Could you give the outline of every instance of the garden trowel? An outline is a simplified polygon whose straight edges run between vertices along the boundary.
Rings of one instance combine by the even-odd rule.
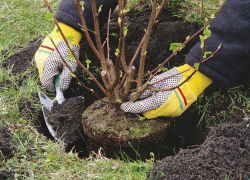
[[[57,138],[56,137],[56,131],[54,131],[51,124],[49,123],[48,118],[52,113],[51,114],[51,109],[53,105],[53,104],[56,100],[58,103],[58,104],[62,104],[62,101],[63,103],[65,99],[62,91],[60,90],[59,85],[59,78],[61,73],[60,73],[56,76],[55,77],[55,83],[56,95],[55,99],[52,100],[41,91],[37,94],[39,94],[39,98],[42,105],[45,105],[42,108],[44,119],[47,127],[52,136],[58,141],[60,142],[61,141]]]

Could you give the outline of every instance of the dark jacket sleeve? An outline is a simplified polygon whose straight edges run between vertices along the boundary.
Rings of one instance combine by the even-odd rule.
[[[242,74],[250,65],[250,0],[227,0],[227,1],[210,25],[211,35],[207,40],[206,47],[206,51],[210,51],[214,52],[221,43],[222,45],[221,49],[210,59],[200,66],[199,72],[201,72],[216,82],[225,87],[229,87],[233,85]],[[201,55],[200,41],[194,46],[186,57],[186,60],[189,65],[199,62]]]
[[[59,8],[55,15],[55,16],[58,21],[63,23],[75,29],[80,32],[82,32],[81,27],[77,24],[79,23],[81,24],[80,16],[79,15],[74,0],[62,0],[59,6]],[[102,10],[100,14],[99,13],[99,18],[100,28],[108,21],[109,9],[111,8],[113,12],[118,3],[118,0],[96,0],[97,11],[100,5],[102,5]],[[92,30],[94,29],[94,26],[92,12],[90,1],[91,0],[84,0],[85,4],[84,5],[84,11],[83,15],[84,15],[87,27],[88,28]],[[79,2],[81,1],[83,0],[79,0]]]

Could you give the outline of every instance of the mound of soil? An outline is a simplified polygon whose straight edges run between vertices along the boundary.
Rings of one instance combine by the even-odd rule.
[[[12,70],[13,74],[19,73],[19,74],[24,72],[31,66],[34,55],[38,48],[40,47],[41,41],[37,39],[33,39],[35,40],[30,41],[29,45],[23,48],[19,48],[19,52],[13,55],[5,61],[3,62],[2,66],[7,68],[8,67],[12,67]]]
[[[78,96],[79,97],[69,98],[71,99],[66,99],[63,104],[58,104],[58,102],[55,102],[52,107],[51,110],[52,115],[48,115],[48,122],[52,125],[52,129],[56,132],[56,137],[64,142],[64,143],[69,144],[73,142],[77,141],[78,138],[81,138],[81,134],[82,128],[81,121],[82,115],[81,115],[84,110],[84,100],[83,98]]]
[[[185,179],[225,179],[225,177],[230,177],[230,179],[248,179],[250,176],[250,118],[249,118],[239,123],[229,123],[225,125],[220,125],[216,128],[212,128],[206,139],[204,143],[198,147],[194,149],[184,149],[180,151],[177,155],[164,158],[153,167],[150,174],[150,178],[153,180],[164,179],[168,180]]]

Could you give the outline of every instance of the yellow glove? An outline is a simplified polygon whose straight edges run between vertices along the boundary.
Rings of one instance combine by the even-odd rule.
[[[144,99],[136,102],[126,102],[121,105],[121,109],[126,112],[135,113],[142,113],[148,119],[156,118],[160,116],[171,117],[175,117],[181,115],[192,103],[196,101],[198,96],[212,83],[212,80],[203,74],[198,71],[191,78],[191,79],[179,87],[171,91],[157,91],[157,92],[150,90],[146,90],[139,98]],[[191,70],[162,81],[154,85],[155,88],[160,89],[165,89],[173,87],[179,84],[185,80],[195,69],[191,69]],[[152,84],[162,79],[173,75],[188,69],[192,67],[185,63],[183,66],[173,68],[170,70],[159,75],[154,77],[150,82]]]
[[[58,75],[60,70],[61,72],[59,83],[59,88],[64,92],[69,86],[70,82],[72,78],[71,73],[60,57],[54,46],[51,41],[48,37],[46,37],[34,56],[34,59],[39,72],[40,82],[41,80],[42,85],[46,87],[48,91],[55,92],[54,85],[54,76]],[[79,42],[81,38],[81,33],[66,25],[62,23],[58,23],[63,32],[66,37],[70,35],[73,36],[72,48],[78,58],[80,49]],[[68,59],[68,54],[71,52],[68,48],[59,31],[57,33],[57,28],[56,26],[50,35],[49,35],[53,40],[63,58],[67,61]],[[70,66],[73,71],[76,71],[78,65],[72,58],[68,61]]]

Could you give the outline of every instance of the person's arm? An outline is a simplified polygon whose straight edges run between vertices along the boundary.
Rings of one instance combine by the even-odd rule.
[[[59,6],[59,8],[55,15],[58,21],[67,25],[71,27],[80,32],[82,32],[81,27],[77,23],[81,24],[80,16],[79,15],[74,0],[62,0]],[[108,21],[109,11],[110,7],[112,9],[112,13],[118,4],[118,0],[96,0],[97,11],[102,4],[102,10],[99,15],[99,18],[100,28]],[[84,0],[84,12],[83,14],[86,22],[87,28],[91,29],[92,30],[94,29],[94,25],[90,0]],[[83,0],[79,0],[79,2],[81,1]]]
[[[246,0],[227,0],[227,1],[210,25],[211,35],[207,40],[206,45],[206,51],[210,51],[214,52],[220,44],[223,44],[221,48],[213,57],[200,66],[199,71],[219,84],[223,86],[228,87],[232,86],[242,74],[250,65],[250,9],[250,1]],[[186,57],[187,63],[192,66],[195,63],[199,62],[201,56],[201,52],[200,43],[197,43],[191,50]]]

